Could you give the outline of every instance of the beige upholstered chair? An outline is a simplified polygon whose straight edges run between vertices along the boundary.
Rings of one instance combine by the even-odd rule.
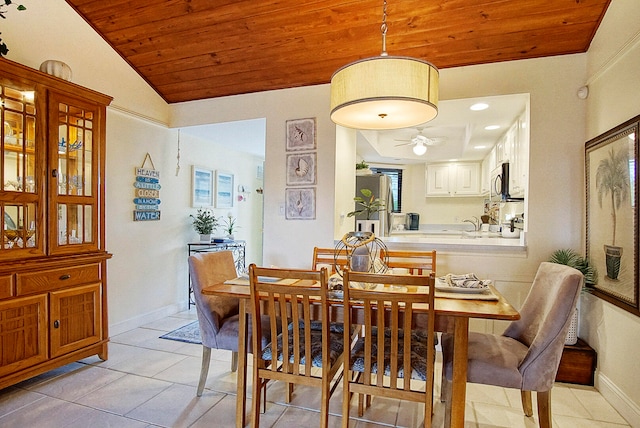
[[[197,253],[189,257],[189,265],[190,273],[203,348],[201,372],[196,396],[201,396],[204,388],[210,363],[211,349],[223,349],[232,351],[231,371],[236,371],[237,367],[238,336],[239,330],[239,302],[237,298],[203,295],[201,291],[205,287],[223,282],[237,277],[233,256],[231,251]],[[268,327],[265,332],[265,337],[269,337]]]
[[[502,335],[478,333],[473,332],[469,333],[467,382],[520,389],[524,413],[528,416],[532,416],[531,391],[537,391],[539,426],[545,428],[551,426],[551,392],[559,365],[567,333],[583,282],[583,275],[577,270],[564,265],[543,262],[538,270],[529,293],[520,311],[521,318],[511,323]],[[446,417],[449,418],[451,409],[452,353],[453,337],[449,334],[442,334],[443,358],[443,399],[446,403]]]
[[[346,428],[349,424],[350,402],[353,394],[381,396],[424,403],[424,427],[431,427],[432,416],[435,350],[435,337],[434,276],[373,274],[351,272],[346,270],[344,274],[344,327],[347,332],[357,324],[362,324],[363,336],[358,339],[350,354],[345,352],[344,359],[342,426]],[[399,289],[371,290],[359,287],[365,284],[388,284]],[[343,338],[345,348],[349,347],[352,340],[346,333]],[[353,319],[356,312],[363,312],[362,319]],[[362,400],[359,400],[359,416],[362,416]],[[413,288],[410,293],[400,287]],[[422,317],[421,321],[416,318],[417,312]]]
[[[249,268],[252,314],[261,314],[263,317],[253,316],[253,331],[264,331],[264,315],[270,317],[271,337],[278,338],[263,346],[259,336],[253,336],[253,348],[261,350],[253,353],[253,378],[252,427],[259,427],[261,391],[265,389],[269,380],[277,380],[287,382],[287,402],[290,398],[292,384],[300,384],[321,388],[321,403],[320,426],[324,428],[328,427],[329,400],[338,383],[334,379],[340,372],[342,361],[343,345],[342,341],[343,325],[339,323],[329,323],[330,304],[327,298],[328,288],[328,273],[326,268],[316,271],[293,270],[261,268],[252,264]]]

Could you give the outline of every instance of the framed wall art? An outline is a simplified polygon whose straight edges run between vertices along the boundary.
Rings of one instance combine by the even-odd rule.
[[[310,220],[315,219],[316,215],[316,207],[315,188],[287,188],[285,191],[285,219]]]
[[[231,208],[233,205],[233,196],[234,178],[233,174],[219,171],[216,171],[215,208]]]
[[[310,153],[288,154],[286,160],[286,185],[311,185],[316,184],[316,152],[312,152]]]
[[[209,207],[213,206],[213,171],[193,165],[192,168],[192,193],[191,204],[193,208],[204,207]]]
[[[640,316],[638,274],[638,142],[640,115],[585,143],[586,181],[586,254],[589,261],[598,271],[597,283],[589,290],[595,295],[639,316]]]
[[[286,151],[293,151],[312,150],[316,149],[316,118],[306,118],[304,119],[286,120]]]

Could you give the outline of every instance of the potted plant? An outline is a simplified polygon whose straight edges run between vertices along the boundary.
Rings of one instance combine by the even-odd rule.
[[[362,188],[359,192],[363,195],[354,197],[354,200],[359,208],[347,214],[347,217],[353,217],[362,214],[366,215],[366,220],[356,220],[356,231],[360,232],[365,231],[377,234],[379,227],[379,220],[371,220],[371,215],[379,211],[383,211],[385,208],[385,202],[374,195],[370,189]]]
[[[236,219],[229,213],[226,218],[225,217],[222,221],[224,224],[224,230],[227,234],[227,237],[232,240],[234,239],[234,232],[237,228],[241,227],[236,225]]]
[[[364,160],[360,161],[362,162],[356,163],[355,168],[356,166],[356,175],[368,175],[372,174],[372,172],[369,168],[369,166]]]
[[[603,198],[610,196],[612,227],[612,241],[611,245],[604,245],[605,257],[605,261],[607,272],[607,277],[614,280],[618,278],[623,248],[615,245],[616,241],[617,212],[623,201],[627,200],[630,185],[629,174],[629,163],[628,152],[622,148],[616,153],[613,148],[609,152],[609,156],[601,160],[596,171],[596,186],[598,197],[598,201],[601,208],[603,203]]]
[[[204,242],[211,243],[211,235],[213,231],[218,225],[218,220],[215,216],[210,210],[201,208],[197,210],[196,215],[191,214],[190,216],[193,220],[192,224],[195,230],[200,236],[200,242]]]
[[[574,250],[570,249],[561,249],[554,251],[548,261],[554,263],[566,265],[574,268],[580,271],[584,275],[586,287],[590,287],[596,284],[598,274],[597,270],[594,266],[590,265],[589,261]]]
[[[596,268],[590,265],[589,261],[572,249],[560,249],[555,251],[554,251],[548,261],[554,263],[570,266],[580,271],[584,276],[585,281],[584,283],[585,287],[591,287],[596,284],[598,273]],[[579,320],[578,311],[577,307],[572,316],[570,327],[565,341],[565,345],[574,345],[577,341],[578,324]]]

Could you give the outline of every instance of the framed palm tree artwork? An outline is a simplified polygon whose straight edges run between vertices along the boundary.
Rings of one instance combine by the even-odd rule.
[[[638,142],[640,130],[640,116],[638,116],[589,141],[585,145],[586,179],[586,252],[588,261],[594,265],[599,273],[596,282],[590,289],[592,293],[636,315],[640,315],[638,275]]]

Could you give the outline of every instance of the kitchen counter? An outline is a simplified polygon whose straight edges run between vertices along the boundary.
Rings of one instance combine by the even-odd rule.
[[[438,251],[463,252],[507,252],[511,253],[526,252],[526,234],[521,232],[520,238],[503,238],[499,232],[475,232],[448,227],[448,228],[393,231],[389,237],[379,237],[389,248],[406,249],[423,249],[427,247]]]

